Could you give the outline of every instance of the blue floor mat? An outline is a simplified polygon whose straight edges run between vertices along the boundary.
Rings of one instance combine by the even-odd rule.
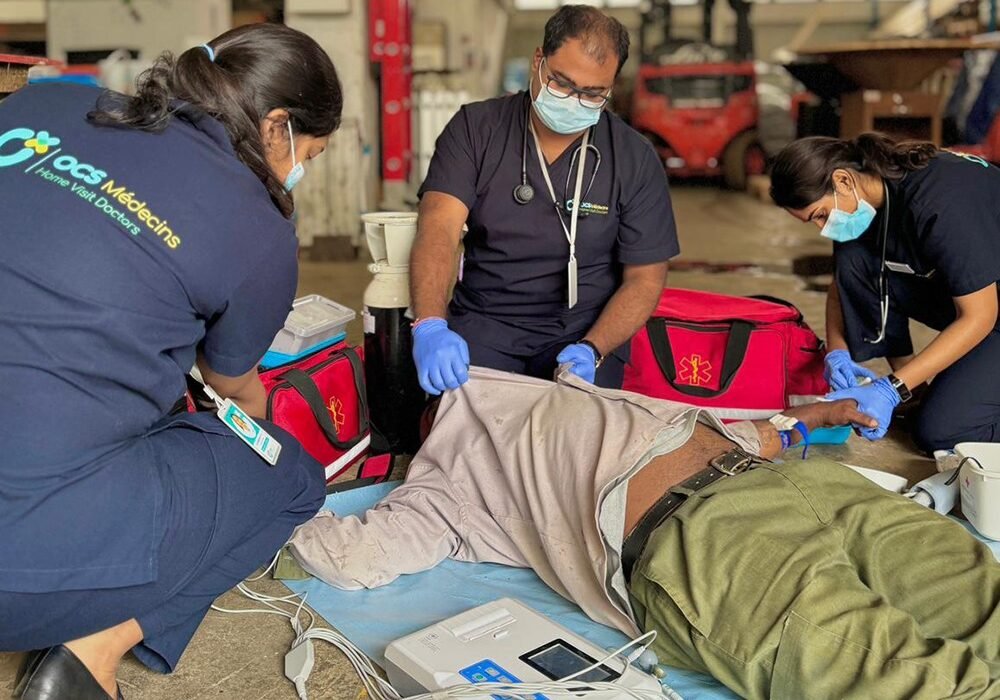
[[[314,579],[285,582],[295,592],[308,594],[308,604],[379,664],[384,666],[384,650],[391,641],[474,607],[507,596],[517,598],[600,647],[612,650],[624,644],[628,639],[618,631],[592,621],[576,606],[555,593],[530,570],[487,564],[472,564],[448,560],[430,571],[401,577],[390,585],[373,590],[341,591]],[[711,677],[683,670],[669,670],[665,682],[686,700],[729,700],[739,698]],[[396,484],[384,484],[328,496],[325,507],[341,515],[360,515],[384,497]],[[1000,559],[1000,542],[986,542],[994,552]]]

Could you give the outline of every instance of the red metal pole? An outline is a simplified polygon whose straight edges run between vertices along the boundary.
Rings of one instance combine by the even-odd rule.
[[[369,0],[370,51],[371,59],[381,65],[382,175],[385,182],[404,182],[408,180],[412,158],[411,111],[412,69],[411,58],[411,15],[410,0]]]

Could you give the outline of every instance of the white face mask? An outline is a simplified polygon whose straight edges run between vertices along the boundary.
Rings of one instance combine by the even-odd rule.
[[[304,166],[301,162],[297,162],[295,149],[294,138],[289,118],[288,127],[293,167],[286,177],[284,183],[284,187],[287,192],[291,192],[294,187],[301,181],[305,174]]]

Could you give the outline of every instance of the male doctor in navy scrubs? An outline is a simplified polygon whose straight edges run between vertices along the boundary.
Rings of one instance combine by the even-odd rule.
[[[528,92],[464,106],[441,135],[421,193],[418,230],[411,257],[411,289],[414,320],[414,356],[421,386],[433,396],[466,382],[470,364],[547,378],[562,364],[587,381],[611,388],[621,387],[628,341],[653,312],[666,280],[668,260],[680,252],[664,169],[649,142],[606,109],[615,79],[628,56],[629,36],[622,24],[588,5],[563,6],[546,24],[543,46],[534,55],[533,74]],[[464,258],[450,305],[448,300],[464,224]]]

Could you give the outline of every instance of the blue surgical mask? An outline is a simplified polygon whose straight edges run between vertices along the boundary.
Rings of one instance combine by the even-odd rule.
[[[584,107],[576,97],[559,98],[549,93],[545,82],[542,78],[540,62],[538,73],[540,88],[538,96],[532,101],[536,113],[547,128],[559,134],[569,135],[582,132],[594,126],[599,122],[603,109],[593,109]]]
[[[855,240],[862,236],[869,227],[876,216],[876,211],[872,205],[865,201],[860,199],[855,188],[854,195],[858,203],[856,211],[849,213],[837,208],[837,192],[834,190],[835,205],[821,231],[821,235],[836,242],[846,242]]]
[[[284,187],[287,192],[291,192],[294,187],[301,181],[305,174],[305,170],[302,163],[296,161],[296,156],[294,140],[291,124],[289,119],[288,126],[293,167],[284,180]]]

